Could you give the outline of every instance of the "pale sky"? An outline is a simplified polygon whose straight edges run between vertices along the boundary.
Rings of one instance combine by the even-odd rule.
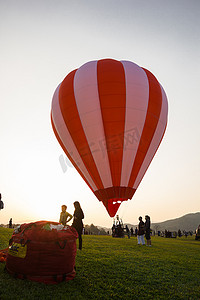
[[[84,223],[112,227],[112,219],[108,215],[102,203],[98,201],[76,170],[66,162],[64,154],[53,133],[50,121],[51,100],[55,89],[69,72],[89,61],[105,58],[111,58],[119,60],[129,60],[151,71],[157,78],[164,88],[168,98],[169,108],[168,126],[162,142],[133,199],[122,203],[118,212],[125,222],[136,224],[139,216],[149,214],[153,222],[176,218],[188,213],[200,211],[200,123],[199,119],[200,109],[199,95],[200,91],[199,79],[200,75],[200,4],[199,0],[145,0],[81,0],[77,1],[65,0],[40,0],[32,1],[0,0],[0,153],[0,191],[5,207],[0,213],[0,223],[7,223],[12,216],[14,224],[42,220],[58,221],[61,204],[67,204],[69,213],[73,213],[73,201],[79,201],[85,213]],[[59,158],[65,160],[64,166],[60,164]]]

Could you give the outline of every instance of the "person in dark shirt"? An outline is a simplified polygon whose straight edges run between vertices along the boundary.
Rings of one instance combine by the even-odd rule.
[[[12,222],[12,218],[10,218],[9,223],[9,228],[12,228],[13,227]]]
[[[138,230],[137,235],[138,241],[138,245],[140,244],[145,245],[144,236],[144,223],[141,216],[139,218]]]
[[[130,231],[128,227],[128,225],[126,225],[126,232],[129,239],[130,239]]]
[[[74,227],[78,233],[79,241],[79,249],[82,250],[82,238],[83,224],[82,219],[84,219],[84,214],[82,210],[79,202],[77,201],[75,201],[74,204],[75,209],[74,213],[73,217],[74,215],[73,224],[72,222],[72,227]]]
[[[131,232],[131,236],[135,235],[134,234],[134,231],[132,226],[130,230]]]
[[[145,217],[145,237],[147,241],[147,246],[151,246],[151,241],[150,230],[151,232],[150,225],[150,218],[147,214]]]
[[[4,204],[2,200],[1,199],[2,197],[0,192],[0,210],[4,208]]]

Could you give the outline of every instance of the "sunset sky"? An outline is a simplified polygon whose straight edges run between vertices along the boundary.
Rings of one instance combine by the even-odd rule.
[[[0,103],[0,191],[5,207],[0,213],[0,223],[6,224],[12,216],[14,224],[42,220],[58,221],[61,204],[67,204],[69,213],[73,213],[73,201],[79,201],[85,214],[84,223],[112,227],[112,219],[108,215],[103,205],[99,202],[74,168],[69,163],[55,137],[51,126],[50,115],[52,96],[57,86],[69,72],[79,67],[88,61],[106,58],[121,60],[129,60],[149,70],[155,75],[166,91],[169,107],[168,126],[160,147],[132,200],[123,202],[118,212],[124,222],[136,224],[139,216],[149,214],[153,222],[176,218],[188,213],[200,211],[200,103],[199,99],[200,89],[199,79],[200,75],[200,2],[196,0],[147,0],[106,0],[64,1],[42,0],[30,1],[0,0],[0,90],[1,94]]]

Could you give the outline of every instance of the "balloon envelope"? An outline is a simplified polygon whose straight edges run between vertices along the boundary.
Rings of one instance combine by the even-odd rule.
[[[122,201],[132,198],[148,167],[163,137],[166,127],[168,110],[167,97],[161,85],[151,72],[129,61],[119,61],[111,59],[104,59],[89,62],[68,74],[55,91],[52,102],[51,119],[54,132],[61,146],[69,159],[99,200],[103,202],[111,218],[115,215]]]

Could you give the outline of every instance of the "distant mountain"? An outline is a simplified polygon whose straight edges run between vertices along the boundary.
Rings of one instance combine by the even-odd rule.
[[[196,229],[200,223],[200,212],[196,212],[198,213],[193,213],[187,214],[181,217],[175,219],[169,220],[163,222],[157,223],[152,223],[151,227],[155,230],[164,230],[166,229],[170,231],[178,231],[179,228],[182,232],[184,230],[188,231],[192,231],[196,230]]]
[[[161,230],[177,231],[180,229],[182,232],[183,230],[190,231],[195,231],[198,226],[200,223],[200,212],[196,212],[198,213],[190,213],[178,218],[165,221],[157,223],[152,223],[150,228],[156,231]],[[138,225],[133,225],[125,223],[125,225],[127,224],[129,228],[132,227],[134,228]]]

